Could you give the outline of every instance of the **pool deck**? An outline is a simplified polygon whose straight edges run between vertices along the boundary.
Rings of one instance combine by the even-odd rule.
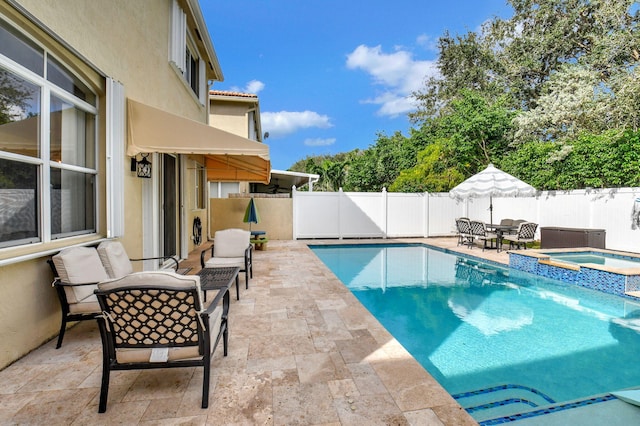
[[[478,424],[456,402],[378,322],[308,248],[307,244],[421,242],[508,265],[508,253],[456,246],[455,237],[399,240],[326,240],[270,241],[266,251],[254,251],[254,275],[248,290],[241,288],[241,300],[235,300],[235,289],[231,297],[229,355],[225,359],[219,347],[214,356],[208,409],[200,409],[202,369],[190,368],[112,372],[107,412],[101,415],[97,411],[101,372],[101,344],[96,324],[87,320],[68,330],[61,349],[57,350],[53,339],[0,372],[0,424],[163,424],[218,425],[222,424],[299,425],[468,425]],[[192,274],[199,269],[199,249],[180,265],[193,267]]]
[[[96,324],[88,320],[68,330],[61,348],[56,351],[53,339],[0,372],[0,424],[157,424],[364,425],[472,425],[476,423],[373,317],[306,246],[313,241],[270,241],[266,251],[254,251],[254,275],[248,290],[241,288],[241,300],[237,301],[232,290],[229,354],[225,359],[219,347],[214,356],[208,409],[200,409],[202,369],[188,368],[113,372],[106,414],[98,414],[97,409],[101,373],[102,349]],[[198,268],[199,250],[180,265]],[[482,250],[473,248],[472,253],[480,254]]]

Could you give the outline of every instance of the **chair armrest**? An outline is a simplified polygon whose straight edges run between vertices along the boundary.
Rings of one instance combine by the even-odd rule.
[[[230,290],[226,289],[226,291],[219,291],[211,302],[201,313],[206,315],[209,316],[223,300],[224,298],[224,294]]]
[[[52,283],[52,287],[57,287],[55,286],[64,287],[76,287],[94,285],[94,286],[98,284],[98,282],[78,283],[71,283],[65,282],[58,278],[56,278]]]
[[[176,271],[178,270],[179,264],[179,260],[174,256],[162,256],[158,257],[153,257],[145,258],[133,259],[131,258],[128,260],[133,261],[138,261],[155,260],[159,260],[161,259],[165,261],[169,260],[173,262],[172,268]]]

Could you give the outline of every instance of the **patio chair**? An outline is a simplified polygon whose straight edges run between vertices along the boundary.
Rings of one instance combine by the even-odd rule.
[[[483,252],[487,247],[487,242],[490,241],[490,248],[494,248],[493,242],[498,239],[498,235],[495,233],[487,231],[485,223],[480,221],[470,221],[471,233],[474,238],[475,239],[483,241]]]
[[[93,320],[100,312],[100,308],[94,293],[98,282],[109,279],[109,276],[103,265],[95,248],[89,247],[73,247],[64,249],[47,261],[55,277],[52,285],[56,290],[61,306],[61,324],[56,349],[60,348],[63,340],[66,328],[68,322],[87,320]]]
[[[518,229],[516,234],[512,234],[503,236],[503,240],[509,241],[509,248],[512,249],[515,245],[519,250],[521,245],[526,249],[527,247],[527,243],[532,243],[534,240],[536,229],[537,231],[538,224],[531,222],[523,222],[518,225]]]
[[[103,347],[103,365],[99,409],[100,414],[106,411],[111,371],[118,370],[189,367],[203,367],[202,408],[208,408],[211,357],[222,337],[225,357],[227,353],[228,334],[227,321],[223,314],[223,304],[228,304],[228,289],[224,290],[225,294],[217,298],[204,310],[202,304],[199,277],[194,275],[186,276],[164,271],[136,272],[119,279],[105,281],[98,284],[96,295],[103,314],[97,318]]]
[[[211,258],[205,262],[206,249],[201,252],[201,268],[229,267],[236,266],[240,268],[240,272],[245,272],[246,287],[248,290],[249,278],[253,278],[252,269],[252,245],[250,242],[250,231],[239,229],[228,229],[216,231],[214,235],[214,243],[211,247]]]
[[[466,245],[470,247],[473,242],[473,236],[471,232],[471,228],[470,221],[468,218],[461,217],[456,219],[456,227],[458,235],[458,241],[457,245]]]
[[[158,260],[168,261],[168,266],[178,273],[179,263],[177,258],[173,256],[166,256],[135,259],[130,258],[121,242],[113,240],[108,240],[100,243],[97,248],[98,254],[108,274],[109,278],[119,278],[134,272],[132,262],[137,261]],[[184,274],[189,270],[179,271]]]

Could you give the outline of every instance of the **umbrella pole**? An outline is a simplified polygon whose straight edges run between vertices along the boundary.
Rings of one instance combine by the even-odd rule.
[[[490,214],[490,224],[493,224],[493,220],[492,216],[493,212],[492,197],[491,195],[490,198],[490,208],[489,206]]]

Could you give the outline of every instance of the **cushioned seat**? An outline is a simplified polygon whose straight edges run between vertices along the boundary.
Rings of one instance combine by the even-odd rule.
[[[203,368],[202,408],[207,408],[209,388],[211,356],[220,340],[223,339],[224,353],[226,357],[228,337],[226,311],[229,302],[228,289],[214,299],[207,308],[203,308],[199,277],[195,275],[186,276],[166,271],[148,271],[129,274],[123,277],[99,283],[96,293],[103,315],[97,317],[103,345],[103,368],[99,412],[106,412],[110,375],[111,370],[187,367],[199,366]]]

